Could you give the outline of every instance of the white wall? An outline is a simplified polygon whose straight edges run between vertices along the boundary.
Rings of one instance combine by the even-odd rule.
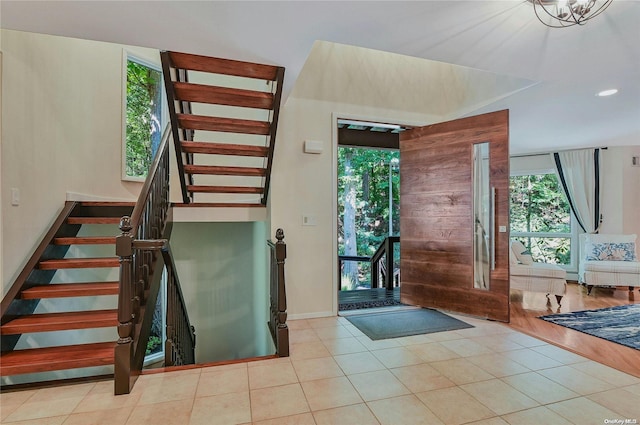
[[[357,118],[392,123],[418,125],[437,121],[436,117],[352,105],[295,98],[290,97],[281,111],[275,155],[270,199],[271,211],[271,236],[279,226],[284,229],[288,252],[286,263],[288,306],[289,318],[318,317],[337,314],[335,300],[337,295],[336,268],[337,252],[336,239],[337,235],[335,155],[337,147],[335,118]],[[324,151],[320,154],[303,154],[303,144],[305,140],[323,141]],[[317,226],[302,226],[302,214],[316,216]]]
[[[171,245],[191,323],[196,328],[196,362],[201,363],[266,355],[274,353],[268,328],[268,299],[266,222],[248,222],[244,223],[174,223]]]
[[[2,206],[0,206],[0,277],[4,276],[3,271],[4,270],[3,265],[4,261],[3,250],[3,233],[2,229],[3,227],[2,222],[3,224]],[[3,57],[1,49],[2,44],[2,40],[1,31],[0,32],[0,106],[2,103],[2,87],[1,80],[2,82]],[[2,173],[2,115],[0,112],[0,176]],[[2,184],[0,182],[0,200],[3,200],[2,196],[3,192],[2,188]],[[4,291],[0,291],[0,293],[4,294]]]
[[[4,294],[61,209],[68,192],[112,199],[135,200],[142,184],[121,181],[122,95],[122,68],[123,46],[112,44],[14,31],[2,30],[3,71],[2,76],[2,115],[4,123],[2,130],[2,240],[3,251],[2,292]],[[20,206],[11,206],[11,187],[20,190]],[[155,50],[126,47],[144,56],[157,55]]]
[[[611,147],[603,152],[603,201],[603,221],[600,233],[608,233],[637,234],[640,238],[640,220],[637,215],[640,210],[640,166],[632,166],[632,156],[640,156],[640,145],[635,146]]]

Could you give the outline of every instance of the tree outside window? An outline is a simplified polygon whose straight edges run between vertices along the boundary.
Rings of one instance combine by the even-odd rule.
[[[162,113],[163,107],[162,84],[162,74],[158,67],[131,56],[127,56],[126,69],[126,124],[125,163],[124,178],[137,180],[145,178],[161,140],[162,134]]]
[[[399,151],[366,148],[338,147],[338,255],[370,257],[389,234],[398,235],[400,230],[399,199],[400,194]],[[366,262],[344,261],[341,273],[341,289],[348,290],[370,287],[370,264]],[[399,251],[393,257],[399,259]]]
[[[515,176],[510,177],[510,221],[512,238],[519,240],[528,248],[535,261],[563,265],[571,265],[571,244],[573,235],[570,209],[567,201],[559,186],[556,174],[543,174]]]

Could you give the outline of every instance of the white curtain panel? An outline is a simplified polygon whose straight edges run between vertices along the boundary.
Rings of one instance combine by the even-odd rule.
[[[599,149],[583,149],[577,150],[557,152],[552,154],[556,167],[556,174],[568,200],[572,211],[582,229],[588,233],[597,233],[599,225],[600,203],[600,172]]]

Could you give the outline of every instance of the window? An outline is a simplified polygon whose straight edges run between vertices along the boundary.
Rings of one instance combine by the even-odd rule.
[[[530,251],[534,261],[557,264],[569,269],[576,269],[571,246],[576,246],[571,214],[567,200],[559,186],[557,176],[553,173],[515,176],[510,177],[510,215],[511,237],[522,242]]]
[[[163,99],[163,84],[161,68],[157,65],[129,54],[125,52],[124,59],[125,66],[124,73],[126,82],[123,96],[125,100],[124,115],[124,124],[123,180],[144,180],[160,143],[164,126]]]

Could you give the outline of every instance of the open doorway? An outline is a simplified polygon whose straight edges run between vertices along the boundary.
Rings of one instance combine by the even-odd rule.
[[[338,230],[338,310],[342,311],[395,305],[399,305],[400,267],[400,212],[399,133],[407,128],[398,125],[338,119],[337,204]]]

